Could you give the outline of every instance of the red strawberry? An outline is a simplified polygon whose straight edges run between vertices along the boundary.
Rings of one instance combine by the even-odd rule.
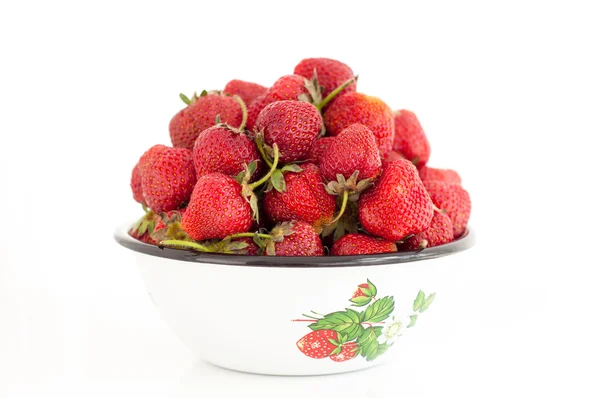
[[[196,181],[196,176],[193,163],[191,151],[184,148],[166,148],[156,155],[153,162],[149,163],[146,169],[142,173],[142,188],[145,201],[150,208],[156,212],[163,212],[177,209],[183,205],[189,200]]]
[[[393,161],[401,159],[405,159],[405,157],[401,154],[393,150],[391,150],[382,157],[382,164],[385,165]]]
[[[299,101],[286,100],[274,102],[266,106],[259,115],[255,127],[256,131],[262,132],[266,143],[272,146],[275,142],[279,146],[280,152],[280,162],[287,163],[306,159],[309,151],[314,141],[321,131],[322,123],[322,119],[320,114],[316,107],[308,103]]]
[[[350,92],[336,98],[330,105],[324,114],[324,119],[325,125],[329,134],[335,136],[339,134],[347,127],[353,124],[358,123],[362,124],[369,128],[375,136],[378,145],[379,151],[382,156],[391,150],[394,137],[394,115],[391,109],[381,99],[360,93]]]
[[[210,239],[220,239],[233,234],[249,231],[252,224],[252,211],[250,203],[242,196],[242,186],[233,178],[221,173],[209,173],[200,177],[195,186],[187,210],[182,218],[181,225],[191,238],[198,241]]]
[[[142,180],[138,164],[136,164],[132,171],[130,184],[133,194],[134,200],[142,204],[146,204],[143,196],[142,187]]]
[[[218,172],[205,174],[199,178],[193,191],[187,210],[182,219],[181,226],[193,240],[222,239],[232,234],[244,233],[250,230],[254,220],[258,217],[259,212],[257,196],[252,191],[270,179],[278,164],[279,156],[278,148],[276,143],[273,147],[274,160],[271,169],[258,181],[250,183],[250,179],[256,169],[256,162],[251,162],[246,168],[241,183],[231,177]]]
[[[429,159],[430,153],[430,145],[420,124],[416,116],[413,112],[406,110],[400,110],[395,113],[394,121],[395,123],[395,134],[393,144],[393,150],[397,151],[413,162],[419,168],[424,166]]]
[[[237,127],[241,125],[243,117],[242,105],[233,97],[216,93],[209,93],[203,92],[199,97],[195,96],[189,101],[189,105],[174,116],[171,120],[169,126],[170,137],[174,147],[179,147],[192,149],[196,139],[201,132],[214,125],[218,114],[222,122]]]
[[[389,241],[398,241],[409,235],[419,233],[425,230],[429,225],[433,216],[433,204],[418,175],[416,167],[410,162],[406,160],[397,160],[385,166],[381,175],[375,185],[363,193],[359,200],[359,219],[364,229],[373,235],[381,237]]]
[[[307,160],[311,161],[316,164],[319,164],[320,160],[322,156],[327,150],[329,146],[335,139],[335,137],[323,137],[314,141],[314,142],[309,151],[307,158]]]
[[[328,357],[337,347],[328,340],[332,339],[337,341],[338,337],[338,333],[332,330],[316,330],[309,333],[298,340],[296,344],[299,350],[308,357],[315,359],[320,359]]]
[[[431,222],[428,228],[422,232],[408,239],[402,246],[409,250],[417,250],[429,247],[438,246],[453,241],[454,238],[452,221],[450,219],[447,215],[439,211],[435,211]]]
[[[428,192],[434,205],[438,208],[445,211],[452,222],[454,237],[458,238],[464,233],[470,216],[471,208],[471,201],[468,192],[459,185],[455,184],[449,184],[439,181],[431,181],[425,180],[424,185]]]
[[[337,174],[341,174],[348,180],[355,171],[359,170],[358,179],[374,179],[380,174],[382,169],[381,162],[375,138],[370,129],[361,124],[352,124],[339,133],[328,147],[321,157],[320,164],[321,170],[326,180],[334,182],[337,178]]]
[[[230,127],[225,124],[220,124],[202,131],[196,140],[193,151],[193,159],[197,177],[213,172],[219,172],[234,177],[244,170],[244,166],[255,160],[258,160],[258,167],[255,175],[259,174],[261,165],[260,155],[253,141],[245,134],[236,129]]]
[[[323,90],[322,95],[324,97],[350,79],[354,78],[354,73],[350,67],[343,63],[332,59],[324,58],[308,58],[303,60],[294,68],[294,74],[302,76],[307,79],[312,79],[316,70],[318,81]],[[348,92],[356,91],[356,83],[354,83],[344,89],[339,95]]]
[[[370,286],[366,283],[362,283],[364,284],[359,284],[357,289],[354,293],[351,298],[354,298],[364,296],[366,297],[366,295],[361,289],[361,288],[368,289],[369,287]],[[355,235],[359,235],[357,234],[352,234]]]
[[[259,84],[244,81],[235,79],[228,82],[222,92],[229,95],[237,95],[243,100],[246,105],[248,105],[256,98],[264,94],[267,90],[267,88]]]
[[[280,191],[273,189],[265,193],[263,200],[264,209],[269,218],[274,222],[291,221],[295,220],[304,221],[312,225],[315,230],[320,233],[324,225],[332,220],[336,205],[335,197],[328,194],[323,183],[323,177],[318,167],[311,163],[302,163],[297,169],[301,171],[284,171],[285,190]]]
[[[341,345],[341,352],[330,356],[330,359],[336,362],[343,362],[352,359],[357,356],[358,352],[358,345],[354,342],[348,342]]]
[[[248,113],[246,127],[248,130],[253,131],[257,120],[258,116],[262,110],[267,105],[271,102],[270,98],[265,95],[263,95],[256,98],[248,107]]]
[[[137,166],[139,170],[140,175],[142,178],[146,170],[146,169],[152,165],[159,154],[170,147],[158,144],[160,145],[155,145],[146,151],[140,158]]]
[[[449,169],[441,169],[425,166],[418,170],[422,181],[441,181],[450,184],[461,184],[461,179],[459,175],[456,171]]]
[[[310,224],[302,221],[283,222],[271,230],[272,239],[267,243],[266,254],[280,256],[324,256],[324,250],[319,236]]]
[[[374,135],[366,126],[359,124],[353,124],[342,131],[333,141],[322,156],[319,165],[327,182],[327,193],[341,196],[341,205],[337,216],[332,220],[333,225],[343,216],[347,206],[348,198],[352,194],[351,200],[356,201],[360,193],[370,185],[372,181],[380,174],[382,169],[380,157]]]
[[[289,100],[299,100],[302,95],[308,95],[310,94],[306,86],[306,81],[303,76],[295,75],[287,75],[278,79],[268,90],[265,95],[269,98],[270,102]]]
[[[331,252],[332,255],[350,255],[371,254],[396,252],[397,248],[395,243],[356,233],[357,234],[349,234],[345,235],[333,244]],[[363,293],[359,288],[353,297],[356,297],[358,292]],[[368,287],[367,284],[360,285],[360,287]]]
[[[255,127],[258,116],[267,105],[276,101],[289,100],[299,100],[299,97],[303,95],[309,95],[305,80],[302,76],[296,75],[287,75],[278,79],[273,86],[269,88],[265,94],[256,98],[250,105],[248,109],[248,113],[247,128],[252,131]]]

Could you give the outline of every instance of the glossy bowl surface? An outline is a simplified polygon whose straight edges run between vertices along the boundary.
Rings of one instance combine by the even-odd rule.
[[[474,234],[470,229],[458,240],[449,244],[416,252],[403,252],[373,255],[313,257],[278,257],[196,253],[171,249],[163,249],[135,240],[126,233],[132,222],[116,229],[115,238],[118,243],[132,251],[151,298],[161,314],[179,338],[202,359],[221,367],[246,372],[276,375],[317,375],[347,372],[371,367],[385,360],[411,360],[402,356],[402,347],[418,328],[435,327],[436,313],[455,268],[463,259],[462,253],[474,244]]]

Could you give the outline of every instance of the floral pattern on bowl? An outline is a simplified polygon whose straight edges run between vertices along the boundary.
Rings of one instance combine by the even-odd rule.
[[[329,358],[336,362],[342,362],[361,357],[368,361],[373,361],[388,350],[406,329],[414,327],[419,315],[427,310],[435,299],[436,293],[426,295],[421,289],[413,302],[413,313],[407,316],[394,315],[395,303],[393,296],[385,296],[377,299],[377,287],[368,279],[367,283],[359,284],[357,289],[349,300],[353,307],[367,307],[362,311],[351,308],[326,314],[311,311],[312,315],[308,314],[302,314],[306,319],[294,319],[293,322],[311,322],[307,325],[312,331],[298,340],[296,344],[300,352],[313,359]]]

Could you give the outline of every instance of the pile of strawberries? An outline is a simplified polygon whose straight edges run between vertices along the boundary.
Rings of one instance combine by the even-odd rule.
[[[428,167],[430,145],[415,114],[407,110],[394,111],[381,99],[356,92],[357,79],[350,67],[338,61],[324,58],[303,59],[290,75],[282,76],[270,88],[239,80],[231,80],[222,91],[203,92],[190,98],[180,95],[187,106],[173,117],[168,127],[173,147],[155,144],[142,155],[132,171],[131,184],[134,199],[142,204],[146,213],[130,230],[130,235],[149,244],[197,251],[255,255],[306,256],[370,254],[422,249],[451,242],[465,232],[471,209],[469,194],[462,188],[460,176],[455,171]]]

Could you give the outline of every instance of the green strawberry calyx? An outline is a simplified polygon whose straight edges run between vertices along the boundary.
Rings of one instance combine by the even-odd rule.
[[[265,192],[269,192],[274,188],[279,192],[285,192],[287,188],[284,177],[284,172],[293,172],[298,173],[302,171],[302,168],[297,164],[293,163],[289,163],[280,168],[276,168],[271,176],[265,189]],[[263,131],[260,131],[255,133],[255,142],[262,158],[269,167],[273,166],[272,156],[274,155],[273,148],[264,142],[264,135]]]
[[[266,247],[266,254],[270,256],[276,256],[275,247],[275,242],[282,242],[286,236],[293,235],[295,232],[293,228],[296,221],[291,221],[289,222],[283,222],[275,226],[271,231],[270,235],[271,239],[267,242]]]
[[[273,151],[274,155],[273,162],[268,173],[257,181],[250,183],[250,180],[257,167],[257,162],[253,161],[245,167],[245,171],[240,173],[238,176],[238,182],[241,178],[242,191],[241,194],[250,204],[253,214],[253,218],[257,223],[259,219],[258,199],[254,191],[259,186],[270,180],[270,179],[277,167],[279,159],[279,151],[276,142],[273,146]]]
[[[189,241],[193,241],[186,232],[182,229],[180,224],[182,216],[181,213],[176,211],[170,217],[165,213],[160,213],[159,215],[165,227],[158,230],[154,230],[150,235],[151,238],[157,242],[168,240]]]
[[[341,174],[336,175],[338,181],[330,181],[326,186],[326,190],[329,194],[334,195],[341,196],[341,203],[339,212],[329,224],[334,224],[341,218],[345,211],[347,204],[349,198],[352,201],[357,201],[360,193],[370,186],[373,180],[369,178],[358,181],[359,170],[357,170],[347,179]]]
[[[186,96],[186,95],[182,93],[181,92],[179,96],[182,101],[187,105],[191,105],[194,101],[201,97],[208,95],[209,92],[207,90],[203,90],[199,96],[195,91],[191,99]]]
[[[137,236],[140,237],[146,233],[150,236],[154,231],[155,226],[158,216],[156,213],[149,209],[143,204],[142,205],[145,214],[135,223],[131,230],[133,232],[137,233]]]

